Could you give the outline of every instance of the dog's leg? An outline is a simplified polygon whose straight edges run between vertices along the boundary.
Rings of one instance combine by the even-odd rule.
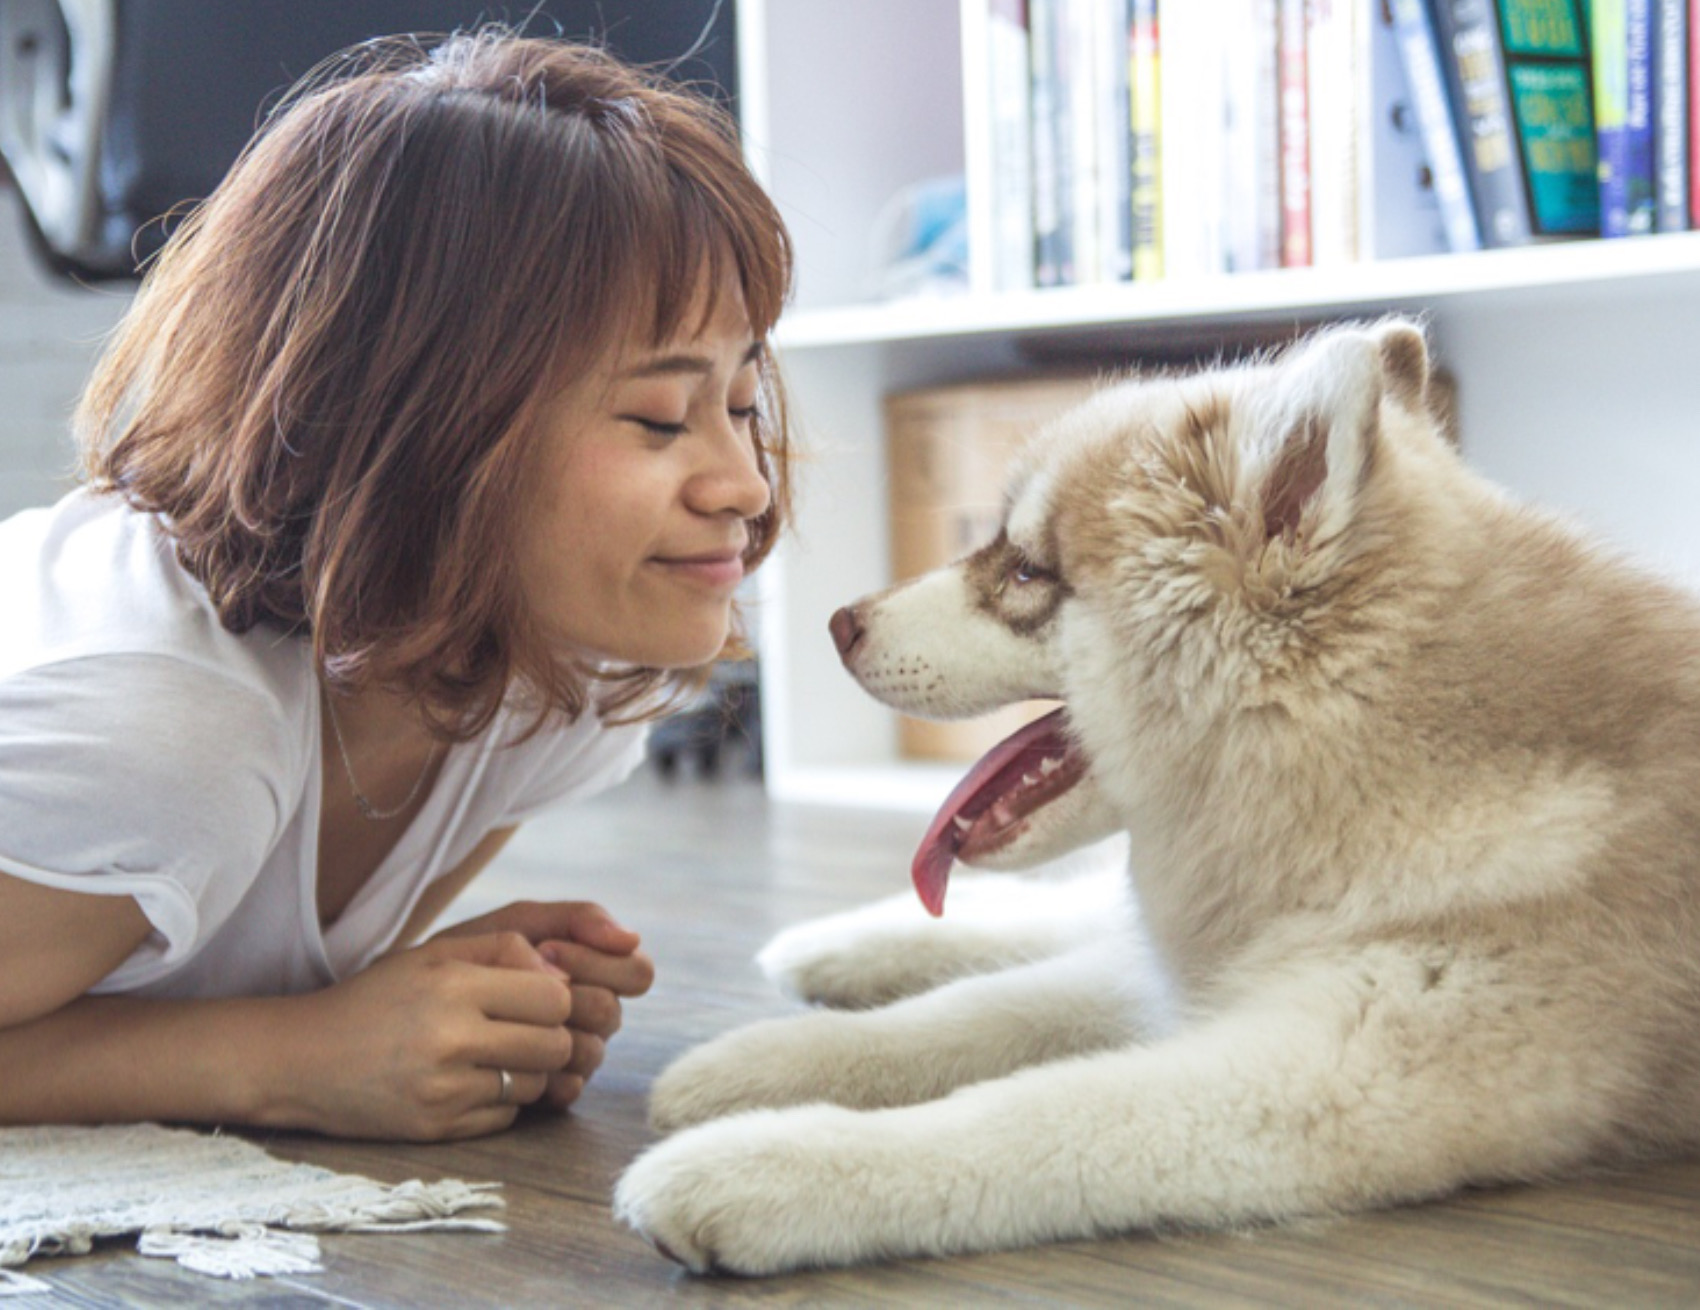
[[[912,894],[905,893],[851,911],[806,922],[779,933],[758,956],[759,966],[784,992],[806,1002],[837,1008],[862,1009],[886,1004],[960,978],[1055,956],[1122,930],[1131,912],[1123,858],[1119,849],[1102,853],[1093,872],[1058,882],[1053,877],[961,874],[952,885],[949,911],[942,920],[929,917]]]
[[[1143,971],[1130,944],[1113,940],[1047,961],[962,980],[880,1010],[859,1012],[821,1011],[751,1024],[688,1052],[660,1075],[651,1093],[651,1124],[664,1133],[734,1112],[826,1101],[864,1109],[908,1104],[937,1097],[963,1085],[1003,1075],[1025,1066],[1140,1040],[1151,1033],[1152,1003],[1138,992]]]
[[[973,1086],[929,1104],[869,1113],[824,1104],[740,1115],[700,1126],[649,1150],[622,1178],[615,1197],[619,1215],[688,1267],[754,1273],[911,1255],[942,1255],[1112,1234],[1165,1223],[1217,1226],[1354,1210],[1433,1196],[1467,1183],[1526,1177],[1577,1164],[1596,1143],[1591,1126],[1611,1122],[1620,1052],[1595,1058],[1581,1038],[1564,1051],[1528,1041],[1528,1013],[1497,995],[1422,998],[1422,990],[1445,991],[1412,960],[1403,971],[1358,964],[1270,991],[1239,1010],[1166,1042],[1075,1059]]]

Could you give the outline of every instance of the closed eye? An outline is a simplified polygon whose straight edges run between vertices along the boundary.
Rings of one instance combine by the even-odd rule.
[[[620,415],[621,420],[633,424],[654,435],[670,438],[682,435],[688,430],[685,422],[670,422],[656,420],[637,415]]]

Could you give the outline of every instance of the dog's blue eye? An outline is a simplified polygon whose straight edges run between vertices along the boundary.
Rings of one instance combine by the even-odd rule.
[[[1024,585],[1036,582],[1047,582],[1055,580],[1055,575],[1027,560],[1023,559],[1016,562],[1011,571],[1011,579],[1018,584]]]

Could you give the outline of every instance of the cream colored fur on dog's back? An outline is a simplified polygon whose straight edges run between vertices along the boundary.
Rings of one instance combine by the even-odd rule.
[[[1018,468],[1000,538],[954,567],[859,602],[834,624],[847,666],[870,693],[908,712],[958,716],[1033,694],[1062,698],[1088,767],[1084,782],[1015,823],[976,862],[1017,869],[1117,831],[1127,844],[1123,912],[1107,912],[1102,878],[1078,903],[1067,886],[964,883],[951,893],[968,913],[933,925],[899,901],[786,933],[763,957],[775,977],[806,998],[870,1013],[825,1011],[737,1032],[686,1057],[656,1086],[657,1125],[691,1128],[643,1157],[620,1184],[620,1212],[687,1264],[758,1271],[901,1254],[975,1250],[1166,1223],[1231,1224],[1418,1200],[1467,1184],[1532,1178],[1700,1145],[1700,603],[1548,515],[1516,504],[1469,469],[1433,419],[1426,344],[1408,323],[1329,331],[1268,364],[1115,385],[1038,436]]]

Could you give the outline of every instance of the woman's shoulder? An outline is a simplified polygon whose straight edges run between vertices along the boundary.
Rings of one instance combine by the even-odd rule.
[[[0,679],[52,666],[144,656],[157,665],[177,665],[186,683],[202,679],[241,686],[284,711],[298,710],[313,686],[305,643],[264,628],[237,635],[223,628],[204,588],[178,564],[170,537],[154,515],[134,510],[118,496],[79,489],[52,505],[20,514],[0,524],[0,611],[9,617],[0,634]]]

